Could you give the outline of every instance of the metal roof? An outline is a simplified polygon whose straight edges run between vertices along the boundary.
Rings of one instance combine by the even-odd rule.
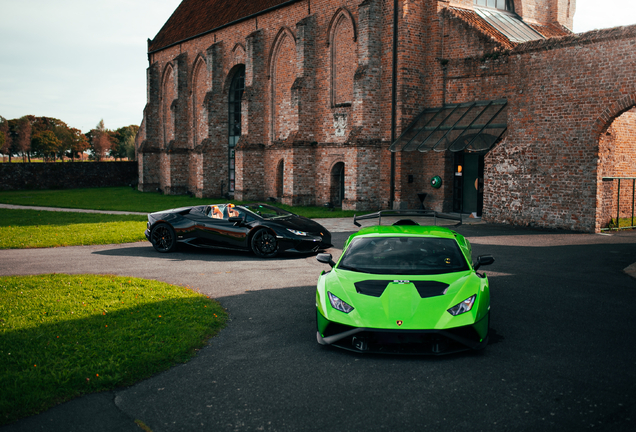
[[[514,13],[504,11],[495,9],[474,7],[474,10],[478,15],[503,34],[512,42],[521,43],[545,38],[522,20],[519,16]]]
[[[472,152],[483,152],[491,149],[507,128],[507,99],[456,104],[449,104],[442,107],[425,109],[404,131],[390,147],[392,152],[417,150],[421,152],[435,151],[440,152],[449,150],[453,152],[467,151]]]

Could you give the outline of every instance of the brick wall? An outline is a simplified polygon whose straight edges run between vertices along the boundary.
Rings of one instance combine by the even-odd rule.
[[[227,190],[227,113],[227,93],[233,68],[242,63],[246,69],[246,89],[244,94],[242,135],[236,150],[237,178],[235,197],[263,198],[276,195],[276,169],[282,160],[284,168],[283,199],[291,204],[311,204],[324,200],[328,189],[319,185],[318,176],[329,175],[329,168],[316,161],[316,147],[327,160],[335,158],[327,155],[335,144],[355,143],[358,149],[369,143],[375,150],[388,121],[387,102],[391,102],[379,86],[381,74],[385,83],[390,80],[390,72],[380,70],[380,58],[387,53],[379,36],[391,24],[382,18],[381,9],[385,3],[379,0],[322,1],[291,3],[282,10],[277,10],[160,51],[150,54],[148,115],[160,117],[159,121],[148,122],[146,140],[143,144],[140,189],[151,189],[158,182],[165,193],[193,192],[198,196],[218,196],[221,189]],[[389,187],[381,185],[383,179],[388,185],[386,161],[379,162],[376,149],[369,164],[377,175],[365,180],[361,190],[353,179],[349,184],[352,206],[376,204],[375,190],[387,192]],[[373,182],[374,191],[371,198],[361,198],[369,182]],[[214,178],[206,182],[205,174],[215,172]],[[260,160],[253,151],[262,147]],[[152,152],[160,153],[158,165]],[[366,161],[355,160],[352,167]]]
[[[510,75],[515,77],[508,91],[508,131],[506,139],[488,155],[484,217],[488,221],[562,228],[587,231],[598,231],[603,223],[597,213],[603,211],[598,187],[603,167],[599,165],[599,139],[616,118],[636,105],[635,54],[636,26],[598,31],[548,41],[527,43],[516,48],[509,57]]]
[[[137,162],[80,162],[76,163],[0,163],[0,190],[56,189],[65,189],[125,186],[137,184],[138,172]]]
[[[169,193],[193,192],[198,196],[220,196],[228,192],[228,90],[238,67],[245,67],[245,89],[242,107],[242,134],[236,149],[236,199],[260,199],[272,196],[291,204],[319,204],[332,200],[334,192],[333,166],[344,163],[345,191],[343,207],[363,210],[387,207],[391,194],[391,174],[394,167],[394,207],[419,208],[417,193],[427,192],[426,207],[446,211],[452,210],[453,184],[453,154],[446,152],[389,154],[392,132],[396,136],[424,109],[455,103],[507,98],[508,131],[485,159],[484,217],[487,221],[592,231],[602,225],[607,186],[600,186],[603,147],[621,149],[626,162],[632,157],[621,142],[629,140],[629,127],[612,121],[634,106],[635,26],[523,44],[516,48],[446,8],[452,5],[472,9],[473,0],[398,0],[395,131],[392,131],[393,103],[393,2],[381,0],[315,0],[295,2],[150,54],[144,143],[140,147],[140,190],[150,190],[158,184]],[[576,5],[574,0],[515,0],[515,11],[530,23],[571,26]],[[605,144],[601,135],[609,129],[625,139]],[[443,178],[442,188],[432,189],[429,180],[437,174]]]

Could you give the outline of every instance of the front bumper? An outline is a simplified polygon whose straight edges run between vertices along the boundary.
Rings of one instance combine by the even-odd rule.
[[[489,313],[479,321],[471,325],[453,328],[439,329],[402,330],[352,327],[329,321],[323,317],[321,313],[317,311],[317,342],[323,345],[331,345],[348,350],[361,353],[419,354],[420,355],[441,355],[470,350],[479,350],[485,348],[488,342]]]

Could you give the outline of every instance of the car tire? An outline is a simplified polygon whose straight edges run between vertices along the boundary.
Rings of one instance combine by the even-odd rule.
[[[259,257],[268,258],[275,257],[279,251],[278,242],[274,233],[266,229],[257,230],[252,237],[250,242],[252,251]]]
[[[151,242],[156,251],[163,253],[171,252],[175,250],[177,245],[176,236],[174,229],[169,224],[165,223],[159,223],[152,229],[150,239],[151,237]]]

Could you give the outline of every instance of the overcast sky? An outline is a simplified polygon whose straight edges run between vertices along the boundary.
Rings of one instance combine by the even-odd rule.
[[[8,119],[17,118],[28,114],[57,118],[87,133],[103,118],[106,128],[113,129],[141,122],[146,99],[147,39],[154,37],[182,0],[0,0],[1,21],[0,28],[0,115]],[[636,0],[577,0],[577,8],[574,20],[574,31],[578,33],[596,29],[636,23]]]

